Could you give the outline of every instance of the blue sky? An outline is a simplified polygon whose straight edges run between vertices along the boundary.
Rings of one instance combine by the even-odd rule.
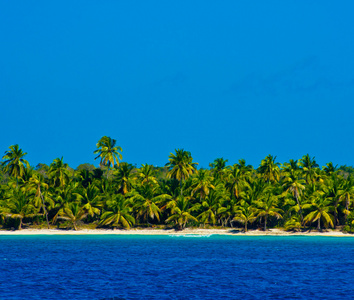
[[[11,144],[18,144],[28,154],[27,158],[33,166],[40,162],[50,164],[55,158],[63,156],[65,162],[74,167],[82,163],[97,163],[94,158],[95,143],[104,135],[114,138],[123,149],[123,160],[138,165],[145,163],[164,166],[170,153],[179,147],[192,152],[193,159],[204,168],[217,157],[225,157],[231,165],[243,157],[249,163],[257,167],[262,159],[269,154],[276,155],[279,162],[300,158],[307,153],[315,157],[320,165],[327,163],[354,165],[353,119],[354,103],[354,40],[353,1],[225,1],[1,1],[0,6],[0,72],[1,128],[0,153],[5,152]]]

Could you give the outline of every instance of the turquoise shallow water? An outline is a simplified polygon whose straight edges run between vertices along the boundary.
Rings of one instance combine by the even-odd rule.
[[[354,285],[353,281],[354,269],[354,238],[318,237],[277,237],[201,236],[123,236],[111,235],[59,236],[0,236],[0,299],[285,299],[312,299],[316,298],[333,299],[353,298]]]

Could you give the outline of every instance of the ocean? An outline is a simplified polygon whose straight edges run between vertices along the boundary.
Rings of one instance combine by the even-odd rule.
[[[137,299],[314,299],[347,299],[354,298],[354,238],[350,237],[276,236],[223,236],[219,235],[201,236],[190,235],[178,236],[100,235],[0,236],[0,299],[96,299],[100,300]]]

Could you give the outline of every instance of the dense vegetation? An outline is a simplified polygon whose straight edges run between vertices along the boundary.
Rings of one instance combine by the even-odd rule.
[[[337,169],[331,162],[320,169],[313,156],[305,155],[299,160],[291,160],[283,164],[277,163],[276,158],[271,155],[262,160],[260,165],[256,170],[242,159],[232,166],[227,165],[227,160],[219,158],[210,164],[210,169],[198,169],[190,153],[179,148],[170,154],[167,164],[163,167],[155,167],[146,164],[138,168],[125,162],[120,162],[122,149],[116,145],[116,140],[104,136],[98,142],[94,153],[99,161],[99,168],[89,164],[82,164],[74,171],[61,158],[54,159],[50,166],[39,164],[33,169],[25,159],[25,153],[16,145],[10,146],[3,157],[0,172],[0,224],[5,228],[22,228],[29,225],[40,227],[56,226],[76,229],[81,226],[112,228],[148,227],[162,227],[166,226],[182,229],[188,226],[218,226],[227,227],[258,228],[281,227],[287,230],[298,230],[312,228],[343,228],[347,231],[351,231],[354,224],[353,204],[351,200],[354,193],[353,167],[343,166]]]

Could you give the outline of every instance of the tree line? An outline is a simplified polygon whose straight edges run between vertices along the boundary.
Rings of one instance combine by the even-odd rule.
[[[282,164],[276,162],[276,157],[269,155],[262,160],[258,168],[246,164],[244,159],[233,165],[227,165],[227,159],[219,158],[210,163],[210,169],[197,169],[198,163],[194,162],[190,152],[178,148],[171,153],[165,166],[157,167],[147,164],[137,167],[122,161],[122,148],[116,145],[116,140],[105,136],[98,141],[94,153],[99,161],[99,168],[89,164],[80,165],[75,171],[61,158],[56,158],[49,166],[39,163],[35,169],[25,159],[26,153],[17,145],[10,146],[3,156],[0,171],[0,225],[4,228],[14,228],[21,229],[26,226],[72,228],[76,230],[81,226],[109,228],[151,227],[183,229],[187,226],[198,227],[216,226],[230,228],[241,227],[246,232],[249,228],[266,230],[273,227],[283,228],[287,230],[297,230],[337,228],[350,232],[354,229],[354,218],[352,197],[354,192],[353,168],[346,166],[336,167],[330,162],[321,168],[308,153],[298,160],[291,160]]]

